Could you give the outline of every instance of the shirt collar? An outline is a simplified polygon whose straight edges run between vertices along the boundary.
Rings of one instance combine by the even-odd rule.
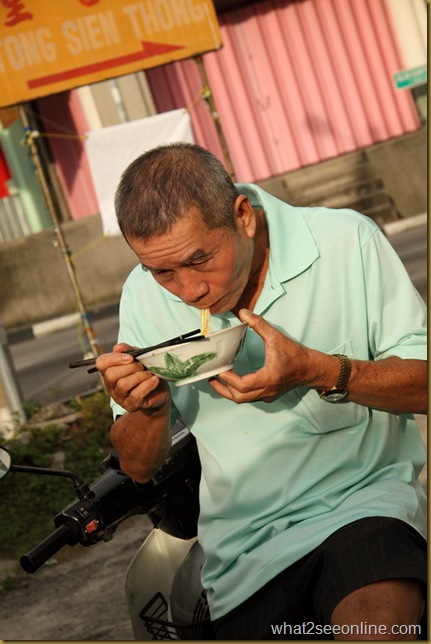
[[[314,239],[302,213],[299,209],[274,197],[256,185],[239,183],[235,184],[240,194],[246,195],[254,208],[264,208],[269,231],[270,249],[270,256],[269,271],[272,280],[278,279],[280,283],[289,280],[303,272],[320,256]]]

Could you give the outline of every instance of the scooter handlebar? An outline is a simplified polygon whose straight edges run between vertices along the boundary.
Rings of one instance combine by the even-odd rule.
[[[66,545],[76,545],[79,540],[79,527],[72,522],[68,522],[61,525],[27,553],[20,558],[20,564],[24,571],[28,573],[34,573],[49,559],[62,548]]]
[[[153,524],[180,538],[190,538],[196,535],[196,528],[198,512],[198,484],[200,476],[200,465],[195,441],[188,432],[178,432],[169,456],[150,482],[143,484],[136,483],[119,469],[115,457],[104,461],[106,468],[102,475],[88,486],[88,492],[76,499],[54,517],[55,530],[31,550],[20,558],[21,566],[26,573],[34,573],[53,555],[66,545],[74,546],[79,543],[84,546],[90,546],[101,540],[109,541],[120,522],[135,514],[148,514]]]

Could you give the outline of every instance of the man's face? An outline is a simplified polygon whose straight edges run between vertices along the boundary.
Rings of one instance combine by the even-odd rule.
[[[239,197],[235,203],[235,229],[223,228],[208,229],[198,211],[194,209],[176,223],[168,233],[145,240],[134,238],[128,238],[128,243],[139,259],[143,266],[149,270],[156,281],[163,287],[189,305],[199,309],[210,308],[212,314],[233,310],[247,285],[253,256],[255,224],[253,211],[245,197]]]

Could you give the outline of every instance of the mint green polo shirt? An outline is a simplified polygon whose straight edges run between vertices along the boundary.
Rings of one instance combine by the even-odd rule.
[[[367,516],[379,515],[402,519],[425,535],[426,498],[417,478],[425,461],[425,450],[413,415],[391,415],[352,403],[332,405],[321,400],[315,391],[300,386],[271,403],[256,402],[238,405],[215,394],[206,380],[172,390],[174,405],[195,436],[202,465],[198,537],[207,558],[201,574],[207,593],[212,619],[217,619],[240,604],[276,575],[318,546],[324,539],[343,525]],[[342,353],[359,360],[378,360],[391,356],[426,359],[426,308],[399,259],[380,229],[369,219],[353,211],[321,208],[296,208],[278,200],[252,184],[238,184],[239,191],[264,208],[269,226],[270,260],[265,283],[254,311],[294,340],[325,353]],[[125,282],[120,309],[120,341],[144,347],[200,326],[200,313],[163,289],[138,266]],[[249,328],[243,349],[234,367],[240,375],[259,369],[265,361],[263,341]],[[240,322],[232,313],[224,313],[211,316],[212,330],[218,330]],[[125,412],[114,402],[114,414]]]

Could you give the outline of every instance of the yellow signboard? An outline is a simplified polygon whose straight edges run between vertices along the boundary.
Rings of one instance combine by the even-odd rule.
[[[222,43],[217,19],[212,0],[143,0],[135,2],[126,0],[14,0],[0,3],[0,108],[110,78],[158,66],[220,48]]]

